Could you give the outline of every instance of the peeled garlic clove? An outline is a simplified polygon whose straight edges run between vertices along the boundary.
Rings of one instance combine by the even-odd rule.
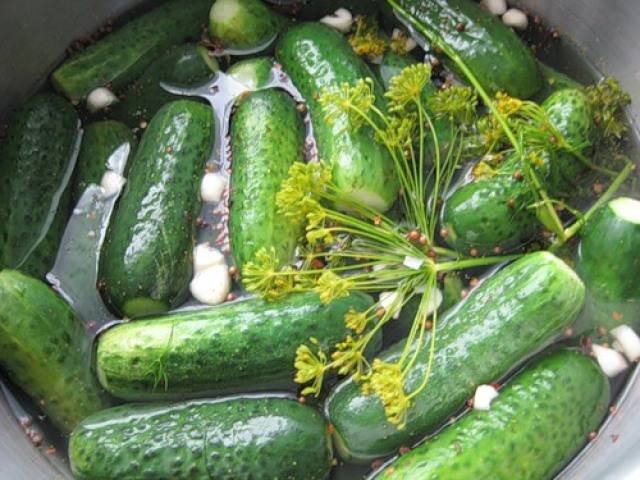
[[[190,291],[194,298],[204,304],[209,305],[217,305],[222,303],[226,300],[231,289],[231,280],[227,266],[219,265],[211,267],[196,274],[190,285]]]
[[[221,200],[227,184],[226,180],[220,175],[216,173],[208,173],[204,175],[201,183],[201,187],[200,191],[202,200],[207,203],[217,203]]]
[[[332,14],[324,17],[319,22],[334,28],[342,33],[346,33],[350,31],[353,23],[353,17],[350,11],[344,8],[340,8]]]
[[[99,87],[90,92],[86,99],[87,107],[91,113],[95,113],[99,111],[107,108],[117,102],[118,102],[118,98],[116,96],[112,91],[107,88],[103,87]]]
[[[475,410],[486,411],[490,410],[490,406],[492,401],[498,396],[498,392],[496,388],[490,385],[479,385],[476,390],[473,400],[473,409]]]
[[[126,182],[125,178],[117,172],[110,170],[108,170],[103,174],[100,185],[103,190],[103,194],[105,198],[109,198],[115,195],[119,194]]]
[[[213,266],[223,266],[227,264],[224,256],[218,249],[214,248],[207,244],[200,244],[194,248],[194,272],[199,273]]]
[[[610,378],[618,375],[628,368],[628,364],[625,358],[620,353],[615,350],[595,344],[592,345],[592,350],[598,363],[605,374]]]
[[[618,344],[621,351],[631,363],[640,360],[640,337],[636,334],[632,328],[627,325],[622,325],[615,328],[610,331],[611,335],[616,339],[616,343]]]

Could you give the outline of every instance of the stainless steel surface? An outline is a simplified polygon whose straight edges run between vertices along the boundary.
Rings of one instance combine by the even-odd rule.
[[[21,102],[45,80],[47,74],[63,54],[66,46],[74,39],[92,32],[107,19],[141,2],[143,0],[1,0],[0,6],[0,118]],[[637,126],[640,120],[640,0],[523,0],[518,3],[541,15],[580,47],[584,55],[602,71],[617,77],[636,100],[630,112]],[[640,421],[640,373],[637,368],[621,398],[617,414],[611,417],[595,442],[591,443],[562,476],[562,480],[640,479],[640,429],[635,427]],[[0,398],[0,480],[47,480],[64,478],[28,440],[4,401]]]

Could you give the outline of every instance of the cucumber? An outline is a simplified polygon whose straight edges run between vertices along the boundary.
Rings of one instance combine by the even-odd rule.
[[[403,69],[419,62],[413,58],[408,56],[403,56],[396,53],[391,50],[386,50],[380,61],[380,63],[373,66],[374,70],[386,91],[389,88],[391,79],[401,73]],[[429,90],[435,92],[436,88],[429,83]]]
[[[502,389],[488,411],[472,411],[439,434],[396,460],[373,478],[390,479],[453,480],[490,478],[496,480],[528,479],[535,480],[551,479],[580,449],[587,441],[588,435],[598,427],[607,411],[611,395],[608,380],[593,360],[576,351],[559,350],[534,362]]]
[[[0,364],[10,380],[31,396],[47,415],[53,424],[64,433],[69,433],[78,423],[91,414],[108,407],[109,403],[106,395],[99,386],[90,369],[91,342],[71,308],[44,283],[16,271],[4,270],[0,272],[0,329]]]
[[[325,422],[316,411],[291,399],[275,397],[237,397],[225,399],[196,401],[168,404],[125,405],[101,412],[89,418],[76,429],[70,439],[69,455],[72,472],[77,480],[115,479],[122,480],[155,479],[189,480],[220,479],[278,479],[321,480],[327,477],[330,469],[332,452]]]
[[[146,14],[137,18],[65,61],[52,75],[52,81],[55,88],[66,95],[70,100],[78,101],[84,98],[95,88],[109,86],[117,92],[141,75],[154,59],[170,46],[199,35],[202,27],[205,23],[211,0],[170,0]]]
[[[244,60],[233,64],[226,72],[226,74],[252,91],[265,87],[271,79],[271,70],[273,66],[273,59],[269,57],[258,57]]]
[[[531,188],[526,179],[519,179],[516,173],[523,167],[518,157],[511,155],[498,167],[496,175],[476,178],[453,191],[447,199],[442,214],[442,224],[448,232],[446,240],[449,245],[461,252],[469,252],[474,248],[481,254],[513,250],[532,240],[539,228],[539,223],[535,216],[535,211],[528,207],[536,201]],[[583,148],[591,143],[593,128],[592,110],[587,97],[580,89],[563,89],[551,95],[542,105],[550,121],[570,145]],[[544,164],[536,170],[551,196],[560,196],[586,167],[577,158],[567,153],[561,153],[552,157],[546,156]]]
[[[196,218],[200,210],[199,181],[212,148],[214,114],[209,106],[187,100],[180,100],[168,104],[159,111],[150,123],[133,158],[128,181],[107,232],[100,258],[99,280],[104,287],[103,297],[116,313],[129,317],[166,311],[182,303],[188,296],[188,286],[192,276],[192,252],[194,243]]]
[[[137,143],[131,129],[121,122],[107,120],[90,124],[85,129],[77,162],[72,195],[74,205],[78,201],[87,187],[91,184],[100,184],[103,175],[109,167],[109,160],[115,154],[130,157]]]
[[[293,259],[297,241],[303,232],[285,216],[279,214],[275,206],[276,196],[284,180],[288,178],[289,168],[296,162],[304,162],[305,127],[301,117],[292,98],[282,90],[268,89],[252,93],[240,101],[231,123],[232,166],[231,187],[231,203],[229,219],[230,242],[235,261],[241,271],[248,262],[255,260],[256,253],[264,247],[268,252],[273,249],[280,264],[289,264]]]
[[[220,40],[225,48],[230,49],[247,50],[259,48],[275,38],[288,24],[288,20],[267,7],[261,0],[215,0],[209,14],[209,31],[212,37]]]
[[[22,106],[9,121],[7,135],[0,145],[0,204],[4,206],[0,211],[0,268],[18,269],[35,277],[42,278],[53,265],[58,247],[70,211],[70,191],[68,184],[74,167],[79,123],[77,114],[71,104],[59,96],[48,94],[42,94],[34,97]]]
[[[640,273],[640,200],[623,197],[611,201],[600,210],[587,224],[583,231],[576,264],[576,270],[587,286],[587,311],[592,315],[591,326],[610,328],[625,324],[635,327],[640,327],[640,284],[638,280]]]
[[[433,431],[466,402],[478,385],[493,382],[500,379],[522,360],[549,343],[575,320],[582,307],[584,298],[584,286],[578,277],[565,263],[546,251],[525,256],[487,279],[461,303],[442,318],[438,327],[435,354],[428,386],[414,397],[404,429],[399,429],[387,421],[381,402],[377,396],[363,394],[360,385],[348,379],[334,387],[325,404],[326,416],[335,428],[334,440],[342,459],[358,462],[367,462],[385,456]],[[406,377],[404,390],[411,391],[420,386],[428,362],[430,335],[426,335],[424,346]],[[392,362],[397,361],[404,347],[403,341],[377,355],[382,361]]]
[[[573,89],[578,89],[582,87],[581,84],[567,75],[540,61],[538,61],[538,65],[544,80],[543,88],[535,95],[534,100],[539,103],[545,100],[554,93],[559,90],[570,88]]]
[[[376,142],[372,129],[366,126],[355,132],[349,128],[347,116],[341,116],[329,125],[317,97],[324,89],[338,87],[344,83],[355,84],[359,79],[375,77],[363,60],[356,56],[347,40],[330,27],[317,23],[307,23],[293,28],[285,33],[276,47],[276,57],[306,101],[309,108],[320,159],[332,167],[332,181],[348,198],[381,211],[387,211],[395,201],[399,187],[392,160],[386,149]],[[384,109],[383,88],[375,80],[374,89],[378,107]],[[344,209],[346,205],[337,205]]]
[[[364,294],[354,294],[323,305],[316,293],[294,294],[283,300],[271,303],[256,299],[224,304],[219,307],[124,323],[109,329],[99,337],[97,349],[97,370],[100,381],[104,388],[115,396],[130,401],[179,398],[245,391],[255,391],[280,388],[295,391],[297,387],[293,383],[296,349],[312,337],[321,338],[323,350],[330,350],[349,333],[345,325],[344,316],[351,308],[362,312],[371,306],[372,299]]]
[[[447,48],[453,50],[475,77],[483,88],[491,94],[503,92],[518,98],[529,98],[542,88],[543,80],[535,58],[530,50],[511,29],[502,23],[499,18],[480,8],[478,4],[470,0],[388,0],[398,16],[427,38],[433,48]],[[455,62],[450,62],[453,69],[457,69]]]

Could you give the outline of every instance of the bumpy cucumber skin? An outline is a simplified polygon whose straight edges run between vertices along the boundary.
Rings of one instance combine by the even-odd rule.
[[[268,83],[271,77],[271,70],[273,66],[273,59],[269,57],[257,57],[239,61],[227,69],[226,74],[244,85],[251,90],[255,90],[265,87]]]
[[[305,162],[303,153],[305,134],[304,124],[292,98],[282,90],[268,89],[251,93],[240,102],[231,122],[231,141],[233,158],[231,184],[231,203],[229,220],[230,242],[236,264],[242,270],[248,262],[255,260],[255,255],[262,247],[268,251],[273,249],[281,265],[292,261],[298,238],[302,235],[299,227],[277,211],[276,196],[288,174],[289,168],[296,162]]]
[[[76,54],[60,66],[52,75],[52,83],[71,100],[81,100],[96,88],[108,85],[117,91],[139,77],[154,59],[170,46],[198,35],[206,21],[211,0],[170,0],[146,14],[130,22],[83,51]]]
[[[43,277],[53,265],[60,240],[63,234],[70,207],[70,191],[66,183],[73,156],[78,133],[79,119],[71,104],[57,95],[42,94],[34,97],[21,107],[10,120],[6,137],[0,144],[0,201],[4,208],[0,209],[0,268],[13,268],[38,278]],[[48,226],[44,224],[53,208],[57,212]],[[45,228],[47,229],[41,241],[40,238]]]
[[[76,429],[70,439],[69,455],[72,470],[77,480],[116,479],[120,480],[161,479],[185,480],[226,479],[268,479],[321,480],[327,478],[331,465],[332,450],[324,419],[315,410],[290,399],[273,397],[269,398],[236,397],[225,399],[195,401],[172,404],[125,405],[101,412],[89,418]]]
[[[209,106],[187,100],[169,103],[159,111],[150,123],[134,156],[127,183],[108,230],[100,257],[99,277],[104,287],[103,294],[108,303],[117,313],[130,317],[166,311],[178,305],[186,299],[192,274],[192,255],[195,233],[195,223],[200,207],[199,185],[206,161],[211,151],[213,136],[213,114]]]
[[[33,398],[48,416],[54,425],[65,433],[69,433],[78,423],[91,414],[108,407],[109,403],[106,395],[99,386],[90,368],[91,344],[80,323],[69,306],[42,282],[13,270],[2,270],[0,274],[0,327],[0,365],[11,380]]]
[[[504,92],[519,98],[529,98],[542,88],[543,81],[534,56],[529,49],[510,28],[503,24],[500,19],[480,8],[478,4],[470,0],[394,0],[390,3],[400,15],[411,23],[436,46],[445,45],[453,49],[485,89],[490,93]],[[464,29],[460,32],[459,24],[464,25]],[[453,69],[456,65],[451,62]]]
[[[379,397],[363,395],[359,385],[349,378],[335,387],[328,398],[325,406],[327,417],[334,427],[336,445],[343,459],[364,462],[390,454],[402,445],[407,445],[435,429],[470,398],[478,385],[497,381],[524,358],[550,342],[576,318],[584,302],[584,286],[571,269],[550,253],[538,252],[524,257],[490,277],[478,287],[456,308],[448,312],[439,322],[435,356],[428,387],[415,397],[404,429],[400,430],[386,420]],[[424,347],[406,379],[405,389],[410,392],[421,383],[428,361],[430,336],[426,337]],[[396,361],[404,348],[404,341],[377,355],[384,361]]]
[[[640,320],[640,283],[638,279],[640,271],[640,225],[622,219],[611,209],[611,202],[605,206],[588,222],[583,231],[576,264],[576,270],[586,284],[588,293],[587,297],[588,311],[592,314],[591,327],[604,327],[608,329],[625,324],[638,327]]]
[[[448,230],[447,243],[458,251],[469,252],[476,248],[481,255],[517,249],[534,237],[538,226],[534,211],[528,208],[535,200],[530,187],[525,179],[517,175],[521,168],[520,160],[512,154],[499,168],[496,176],[475,179],[459,187],[447,198],[442,214],[442,226]],[[542,105],[550,121],[569,144],[577,148],[587,146],[591,141],[593,117],[587,97],[582,91],[575,89],[563,89],[553,94]],[[546,156],[544,164],[536,172],[552,195],[560,195],[586,167],[572,155],[562,153],[553,157]]]
[[[90,124],[85,129],[75,171],[75,176],[73,184],[73,203],[76,203],[90,184],[100,184],[103,175],[107,169],[107,162],[114,153],[121,148],[129,146],[129,156],[131,156],[137,144],[137,140],[128,126],[119,122],[108,120]]]
[[[200,47],[195,44],[181,44],[173,47],[153,62],[138,79],[127,87],[124,93],[124,98],[111,109],[107,116],[121,121],[132,127],[138,127],[141,122],[150,120],[164,105],[178,98],[161,87],[161,83],[180,88],[187,88],[199,86],[205,83],[213,77],[218,69],[217,62],[213,59],[205,60],[206,52],[202,52]]]
[[[128,400],[166,399],[214,394],[282,388],[295,391],[293,366],[297,347],[313,337],[317,338],[325,351],[329,351],[349,333],[345,325],[344,316],[351,308],[364,312],[373,302],[368,295],[356,293],[324,306],[315,293],[293,295],[278,302],[269,302],[253,299],[204,310],[124,323],[105,332],[99,339],[97,350],[97,368],[100,381],[109,392],[118,397]]]
[[[344,83],[355,84],[359,79],[375,77],[363,60],[356,56],[348,42],[332,28],[318,23],[306,23],[288,30],[281,39],[276,48],[276,57],[307,102],[311,116],[320,159],[332,168],[332,180],[344,194],[357,201],[382,211],[388,210],[396,199],[398,184],[392,160],[386,149],[378,144],[371,129],[365,126],[356,132],[351,130],[346,116],[339,116],[331,125],[326,122],[318,97],[324,89],[339,86]],[[374,91],[378,106],[384,108],[382,86],[375,80]],[[344,204],[337,207],[345,208]]]
[[[209,31],[213,37],[220,40],[226,48],[235,49],[252,49],[260,46],[274,37],[288,24],[286,18],[276,13],[259,0],[216,0],[211,8],[209,19]],[[234,8],[234,15],[225,22],[216,21],[215,16],[217,10],[227,9]]]
[[[610,399],[610,387],[607,379],[594,361],[576,351],[559,350],[536,361],[503,388],[497,398],[492,402],[490,411],[473,411],[432,439],[397,460],[375,477],[384,479],[459,480],[489,478],[497,480],[548,480],[571,459],[587,441],[588,434],[597,428],[606,414]]]

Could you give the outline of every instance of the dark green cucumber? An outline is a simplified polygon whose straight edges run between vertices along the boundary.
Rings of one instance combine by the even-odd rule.
[[[103,175],[109,166],[109,160],[115,154],[122,155],[126,158],[132,155],[137,142],[130,128],[122,123],[108,120],[94,123],[86,127],[83,135],[81,148],[78,157],[73,185],[73,203],[76,203],[90,184],[100,184]]]
[[[243,60],[233,64],[226,72],[226,74],[252,91],[258,89],[265,87],[271,78],[271,70],[273,66],[273,59],[269,57],[257,57],[252,59]]]
[[[248,262],[255,260],[255,255],[262,247],[268,251],[273,249],[280,264],[289,264],[293,259],[297,241],[303,232],[286,217],[278,213],[275,207],[276,197],[282,183],[288,176],[289,168],[296,162],[304,162],[305,127],[301,117],[292,98],[282,90],[268,89],[251,93],[240,101],[231,123],[231,141],[233,157],[231,183],[231,203],[229,219],[230,243],[236,263],[241,271]]]
[[[202,27],[206,22],[211,0],[170,0],[146,14],[128,23],[64,62],[51,76],[54,86],[72,100],[81,100],[96,88],[108,86],[118,91],[141,75],[154,59],[170,46],[199,35]]]
[[[70,195],[69,182],[74,166],[79,124],[79,119],[71,104],[57,95],[42,94],[34,97],[21,107],[10,120],[6,137],[0,144],[0,204],[4,206],[0,210],[0,268],[14,268],[39,278],[44,276],[53,265],[60,240],[63,234],[70,207]]]
[[[433,431],[466,402],[478,385],[497,381],[524,359],[550,342],[575,320],[583,305],[584,287],[577,275],[563,262],[549,253],[539,252],[524,257],[488,278],[461,303],[442,318],[437,329],[436,349],[428,386],[414,397],[404,429],[399,429],[387,421],[380,399],[374,395],[363,395],[360,385],[349,379],[337,385],[330,394],[325,406],[328,419],[334,425],[336,445],[343,459],[364,462],[385,456]],[[405,379],[405,390],[409,392],[421,385],[428,361],[430,335],[426,335],[424,346]],[[377,356],[384,361],[391,362],[397,361],[404,346],[404,340]]]
[[[161,83],[174,87],[187,88],[200,86],[212,78],[219,69],[217,61],[213,58],[209,57],[206,48],[194,44],[183,44],[172,47],[163,55],[153,62],[137,80],[128,86],[124,92],[122,100],[112,107],[108,117],[120,120],[132,127],[138,127],[141,122],[150,120],[162,106],[178,98],[161,87]]]
[[[480,8],[478,4],[471,0],[389,0],[389,3],[400,17],[413,26],[420,34],[424,35],[434,48],[451,49],[467,67],[484,89],[490,93],[505,92],[517,98],[529,98],[542,88],[543,80],[535,58],[530,50],[511,29],[502,23],[499,18]],[[457,69],[455,63],[451,62],[452,68]]]
[[[608,410],[611,394],[608,380],[593,360],[576,351],[560,350],[543,357],[529,366],[502,389],[488,411],[472,411],[435,437],[397,459],[375,477],[383,479],[458,480],[475,479],[510,480],[550,480],[580,449],[587,441],[589,433],[598,427]]]
[[[623,197],[611,201],[598,212],[593,219],[589,221],[583,231],[577,260],[576,269],[587,287],[587,313],[591,315],[591,327],[601,327],[612,328],[624,324],[636,327],[640,326],[640,240],[640,201],[634,199]]]
[[[295,391],[296,387],[293,382],[296,349],[313,337],[319,338],[325,351],[329,351],[349,333],[345,326],[344,315],[352,308],[357,311],[364,311],[372,305],[371,297],[363,294],[353,294],[326,305],[322,304],[315,293],[294,295],[278,302],[266,302],[255,299],[227,304],[214,308],[124,323],[105,332],[99,339],[97,350],[97,371],[102,385],[115,396],[132,401],[214,395],[225,393],[282,388]]]
[[[4,270],[0,272],[0,349],[0,365],[11,380],[35,400],[55,426],[65,433],[69,433],[78,423],[91,414],[108,407],[107,397],[98,384],[90,369],[91,342],[71,308],[44,283],[16,271]]]
[[[567,75],[540,61],[538,61],[538,65],[543,77],[544,83],[542,89],[535,95],[534,100],[537,102],[541,103],[554,93],[559,90],[570,88],[575,90],[583,86],[580,83]]]
[[[361,58],[357,57],[347,40],[331,27],[317,23],[308,23],[293,28],[286,32],[278,44],[276,50],[277,59],[307,102],[311,116],[320,159],[332,167],[332,180],[346,196],[370,207],[383,211],[389,209],[396,199],[398,184],[392,160],[386,149],[377,144],[372,130],[367,125],[355,132],[349,127],[347,116],[340,116],[331,124],[326,122],[324,112],[318,99],[324,89],[338,87],[344,83],[354,84],[361,79],[375,77]],[[374,87],[378,107],[384,108],[383,90],[380,84],[375,80]]]
[[[187,100],[181,100],[168,104],[159,111],[150,123],[133,158],[126,186],[108,230],[100,257],[99,277],[104,288],[103,294],[108,303],[117,313],[130,317],[165,311],[177,306],[186,299],[192,274],[192,255],[195,233],[195,225],[200,206],[199,183],[212,148],[213,132],[213,113],[209,106]]]
[[[290,399],[279,397],[237,397],[224,399],[195,401],[171,404],[125,405],[101,412],[89,418],[76,429],[70,439],[69,455],[72,472],[77,480],[116,479],[120,480],[159,479],[187,480],[226,479],[268,479],[321,480],[327,478],[331,465],[332,450],[324,419],[315,410]]]
[[[212,37],[220,40],[225,48],[243,50],[255,49],[264,45],[271,40],[274,40],[278,33],[284,29],[289,22],[286,18],[276,13],[268,7],[260,0],[215,0],[211,8],[209,18],[209,30]]]
[[[511,155],[498,167],[496,175],[482,176],[460,186],[447,198],[442,215],[442,224],[448,232],[447,243],[459,251],[466,252],[477,249],[480,254],[513,250],[532,239],[539,227],[534,210],[528,207],[535,202],[532,189],[522,174],[522,164],[518,157]],[[590,145],[593,129],[593,115],[588,99],[580,89],[563,89],[552,94],[542,105],[550,121],[569,144],[579,149]],[[584,164],[568,153],[561,153],[551,157],[546,155],[544,164],[537,169],[537,173],[551,195],[561,195],[585,168]]]

